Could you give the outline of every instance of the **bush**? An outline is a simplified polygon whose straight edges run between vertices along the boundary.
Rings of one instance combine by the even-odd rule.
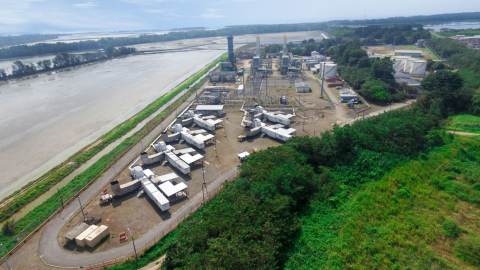
[[[2,228],[2,230],[3,234],[8,235],[12,235],[14,233],[15,229],[15,225],[16,225],[14,220],[12,218],[11,220],[7,220],[4,224]]]
[[[445,230],[445,236],[450,237],[458,237],[461,233],[461,229],[458,225],[454,220],[445,220],[442,225]]]
[[[480,266],[480,237],[471,235],[467,237],[462,239],[462,238],[458,239],[456,243],[457,249],[456,249],[458,257],[459,257],[463,260],[472,264],[476,266]]]

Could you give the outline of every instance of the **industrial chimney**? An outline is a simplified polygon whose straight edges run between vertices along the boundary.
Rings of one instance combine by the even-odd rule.
[[[283,39],[283,55],[287,55],[288,54],[287,47],[287,36],[284,36]]]
[[[256,56],[260,57],[260,37],[257,37],[256,40]]]
[[[228,47],[228,60],[233,66],[235,63],[235,58],[233,48],[233,36],[229,36],[227,37]]]

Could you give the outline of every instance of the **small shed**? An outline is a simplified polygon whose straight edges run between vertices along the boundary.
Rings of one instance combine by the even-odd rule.
[[[65,240],[68,242],[74,240],[74,239],[88,228],[91,226],[83,222],[76,225],[70,230],[66,233],[64,235]]]
[[[212,115],[214,115],[218,117],[222,117],[224,114],[224,105],[197,105],[196,110],[196,112],[205,116]]]
[[[295,84],[296,92],[299,93],[307,93],[311,91],[311,87],[309,83],[305,82],[298,82],[296,83]]]

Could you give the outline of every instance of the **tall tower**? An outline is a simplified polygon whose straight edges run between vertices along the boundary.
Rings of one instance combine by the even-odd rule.
[[[233,66],[235,63],[235,58],[233,48],[233,36],[229,36],[227,37],[228,47],[228,60]]]
[[[283,39],[283,55],[287,55],[288,54],[287,45],[287,36],[284,36]]]
[[[256,40],[256,56],[260,57],[260,37],[257,37]]]

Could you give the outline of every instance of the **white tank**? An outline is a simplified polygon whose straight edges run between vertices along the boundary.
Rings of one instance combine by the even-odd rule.
[[[337,65],[335,64],[326,64],[325,67],[325,72],[322,71],[322,74],[324,74],[325,79],[334,78],[335,78],[338,76],[336,75],[337,71]]]
[[[427,63],[426,61],[413,61],[411,65],[410,74],[413,75],[425,76],[426,71]]]

